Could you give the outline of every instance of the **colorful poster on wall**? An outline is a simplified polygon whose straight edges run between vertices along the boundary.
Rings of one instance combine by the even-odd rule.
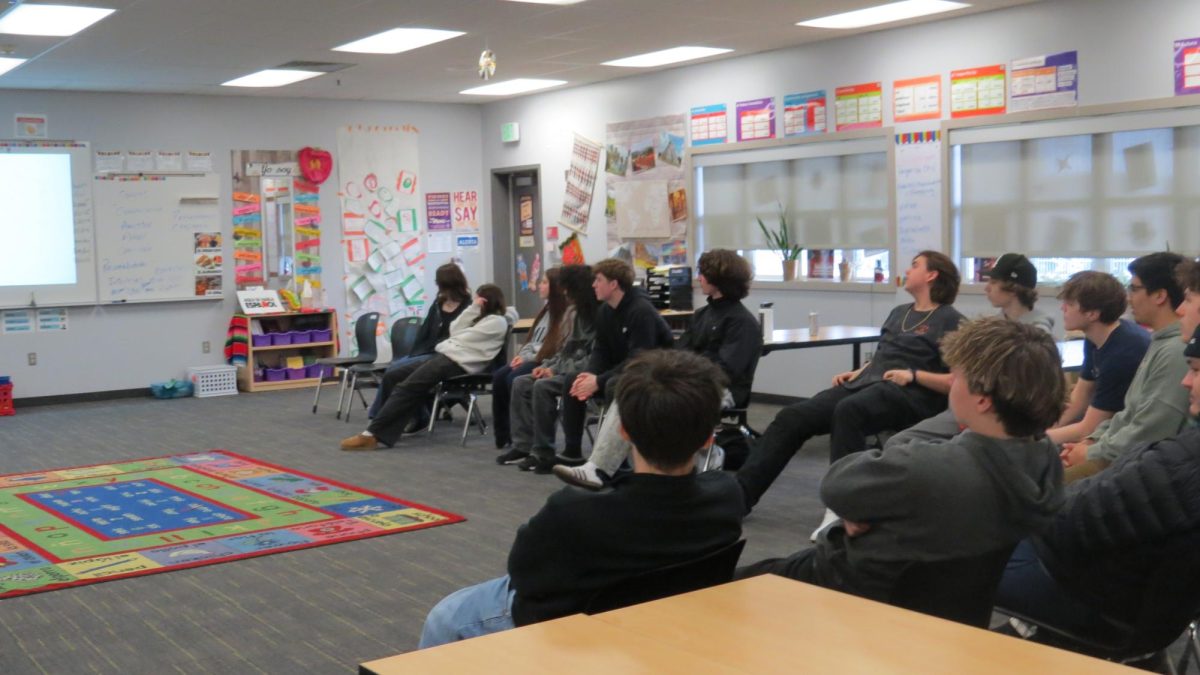
[[[430,232],[452,230],[451,205],[451,196],[449,192],[437,192],[435,193],[428,193],[424,196],[426,200],[427,228]]]
[[[1005,89],[1006,69],[1004,63],[994,65],[957,70],[950,72],[951,96],[950,110],[952,119],[1006,113],[1006,94]]]
[[[786,95],[784,99],[784,137],[824,133],[827,128],[826,121],[827,95],[825,90],[813,91]]]
[[[558,247],[561,252],[562,265],[585,264],[584,254],[581,243],[579,239],[578,233],[573,233]]]
[[[590,210],[602,147],[602,145],[575,133],[569,169],[567,174],[562,213],[558,221],[561,225],[586,235]],[[649,147],[653,154],[653,145]]]
[[[932,75],[923,77],[898,80],[893,81],[893,121],[897,123],[941,118],[941,75]]]
[[[737,132],[737,142],[771,139],[775,137],[775,106],[773,97],[763,98],[738,102],[736,106]]]
[[[534,205],[532,195],[521,195],[519,201],[519,236],[524,237],[530,237],[534,235]]]
[[[612,255],[634,262],[639,256],[656,264],[686,263],[686,242],[689,218],[687,184],[682,162],[691,115],[682,114],[608,124],[605,145],[630,147],[633,170],[629,175],[607,175],[605,188],[606,246]]]
[[[1010,91],[1008,107],[1010,112],[1018,112],[1077,106],[1078,102],[1078,62],[1076,50],[1020,59],[1012,62],[1010,70]]]
[[[691,143],[693,147],[706,145],[726,143],[728,137],[727,122],[727,108],[725,104],[715,104],[713,105],[691,108],[690,116]]]
[[[1192,39],[1177,40],[1174,44],[1174,67],[1175,95],[1186,95],[1200,93],[1200,38],[1190,38]]]
[[[456,191],[452,193],[453,205],[453,230],[478,230],[478,195],[476,191]]]
[[[877,128],[882,126],[882,82],[874,82],[840,87],[835,89],[835,108],[836,130],[841,131],[868,128]]]

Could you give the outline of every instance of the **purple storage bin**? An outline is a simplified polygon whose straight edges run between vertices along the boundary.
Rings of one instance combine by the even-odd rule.
[[[277,382],[285,380],[287,368],[265,368],[265,381],[270,382]]]
[[[317,329],[315,330],[309,331],[311,340],[311,342],[328,342],[332,341],[332,329]]]
[[[317,364],[310,364],[307,368],[309,378],[325,378],[333,376],[333,368],[331,365]]]
[[[290,334],[292,344],[306,344],[312,341],[311,338],[311,331],[291,331]]]
[[[272,338],[272,344],[276,346],[292,344],[292,334],[287,332],[282,332],[280,333],[274,333],[270,334]]]
[[[260,335],[256,334],[251,336],[252,338],[252,343],[253,347],[265,347],[273,345],[271,334],[264,334]]]
[[[258,368],[253,371],[253,382],[262,382],[265,378],[264,369]]]
[[[299,368],[286,368],[286,376],[288,380],[294,380],[305,379],[307,376],[307,367],[301,367]]]

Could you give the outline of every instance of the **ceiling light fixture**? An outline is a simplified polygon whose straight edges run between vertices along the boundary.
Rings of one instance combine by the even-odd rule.
[[[681,46],[605,62],[601,65],[611,66],[643,68],[659,66],[693,60],[731,52],[731,49],[693,46]]]
[[[522,78],[512,79],[464,90],[458,93],[466,95],[503,96],[524,93],[564,85],[567,81],[557,80]]]
[[[1,75],[25,63],[26,59],[6,57],[0,57],[0,75]]]
[[[57,5],[18,4],[0,18],[0,33],[21,35],[66,37],[73,35],[85,29],[116,11],[106,8]]]
[[[871,7],[797,23],[798,26],[831,29],[851,29],[887,23],[961,9],[969,7],[968,3],[939,0],[903,0],[903,1]]]
[[[325,74],[321,72],[298,70],[272,69],[266,69],[222,83],[222,86],[243,87],[275,87],[288,85]]]
[[[519,2],[529,4],[562,5],[569,5],[576,4],[586,1],[584,0],[508,0],[511,2]]]
[[[425,28],[395,28],[333,48],[333,51],[379,54],[397,54],[451,39],[465,34],[465,32]]]

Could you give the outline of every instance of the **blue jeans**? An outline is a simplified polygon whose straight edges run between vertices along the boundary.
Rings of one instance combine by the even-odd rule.
[[[445,597],[432,608],[426,619],[418,647],[422,649],[452,642],[509,630],[515,627],[512,617],[512,605],[515,592],[509,589],[509,576],[505,576],[461,589]]]
[[[997,607],[1019,613],[1035,623],[1040,623],[1083,636],[1093,635],[1104,630],[1104,624],[1097,619],[1098,611],[1068,592],[1049,574],[1038,558],[1034,547],[1027,539],[1018,544],[1005,569],[997,592],[996,603]]]
[[[496,370],[493,376],[492,391],[492,407],[494,436],[497,448],[503,448],[512,442],[510,418],[511,393],[514,380],[518,377],[531,373],[538,365],[537,361],[529,360],[523,362],[514,369],[508,364]]]
[[[413,356],[406,356],[395,359],[390,363],[385,373],[395,370],[409,363],[421,363],[433,357],[435,353],[429,353]],[[367,417],[372,419],[376,416],[390,394],[390,391],[386,391],[384,387],[380,387],[374,400],[368,410]]]

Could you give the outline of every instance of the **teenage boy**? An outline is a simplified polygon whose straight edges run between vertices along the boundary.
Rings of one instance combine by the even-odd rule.
[[[1064,443],[1062,453],[1066,481],[1071,482],[1104,469],[1123,453],[1138,444],[1157,441],[1176,435],[1187,419],[1187,395],[1178,385],[1186,370],[1186,364],[1182,358],[1183,344],[1180,339],[1180,324],[1175,312],[1184,298],[1175,272],[1184,259],[1176,253],[1158,252],[1137,258],[1127,266],[1132,276],[1128,287],[1130,304],[1134,320],[1152,330],[1151,344],[1136,371],[1126,392],[1124,409],[1098,426],[1086,439],[1076,443]]]
[[[1044,430],[1058,418],[1064,402],[1065,385],[1054,340],[1042,330],[993,316],[965,322],[943,340],[943,356],[952,371],[949,405],[965,430],[946,442],[913,441],[906,445],[852,454],[831,466],[821,485],[821,499],[843,518],[821,532],[816,546],[785,558],[764,561],[738,571],[738,578],[773,573],[886,602],[907,564],[981,555],[1013,544],[1048,525],[1062,501],[1061,468],[1055,445],[1044,436]]]
[[[1008,564],[998,590],[997,604],[1034,620],[1086,637],[1111,640],[1111,626],[1100,619],[1101,614],[1132,624],[1138,620],[1151,572],[1190,539],[1193,550],[1200,546],[1200,425],[1171,439],[1143,445],[1117,458],[1109,469],[1067,487],[1067,499],[1048,532],[1021,543]],[[1200,331],[1195,329],[1183,352],[1188,369],[1181,383],[1189,398],[1189,416],[1200,419]]]
[[[697,282],[702,293],[708,296],[707,304],[694,314],[688,330],[676,346],[705,356],[721,368],[729,380],[727,407],[744,407],[749,401],[754,371],[762,348],[762,331],[757,318],[740,301],[748,295],[754,271],[749,262],[734,251],[726,249],[715,249],[701,254],[697,267]],[[558,465],[553,468],[553,473],[565,482],[590,489],[601,489],[606,479],[612,476],[629,455],[629,445],[619,435],[620,415],[616,407],[610,407],[601,426],[591,455],[586,463],[577,467]]]
[[[508,559],[508,575],[455,592],[438,603],[428,615],[419,645],[423,648],[578,613],[596,592],[640,573],[691,560],[733,544],[741,536],[742,494],[734,478],[722,472],[694,472],[694,455],[712,442],[712,431],[719,418],[725,376],[708,359],[679,350],[648,351],[632,360],[617,386],[616,402],[623,411],[622,434],[633,444],[633,474],[615,480],[612,490],[596,493],[567,486],[551,496],[541,510],[519,529]]]
[[[643,350],[671,347],[673,343],[672,331],[659,313],[642,293],[633,287],[635,274],[632,266],[621,260],[610,258],[601,261],[593,267],[594,275],[593,288],[597,299],[602,303],[595,317],[595,340],[586,369],[574,377],[569,386],[569,395],[563,397],[561,418],[564,434],[564,456],[583,464],[581,444],[587,409],[587,401],[597,395],[611,400],[612,390],[626,361]],[[539,443],[536,439],[530,454],[517,468],[548,474],[559,461],[552,446]]]
[[[781,409],[737,475],[746,492],[748,507],[752,508],[807,440],[816,435],[830,434],[830,462],[865,449],[868,436],[882,431],[902,429],[945,410],[949,378],[938,349],[940,339],[958,326],[963,317],[952,305],[957,295],[960,277],[956,267],[946,255],[928,250],[916,255],[906,276],[905,287],[915,301],[894,308],[882,326],[882,336],[872,361],[858,370],[835,375],[833,386],[802,402]]]
[[[1186,339],[1195,332],[1196,328],[1200,325],[1200,262],[1192,260],[1185,260],[1177,270],[1177,278],[1180,285],[1184,290],[1184,300],[1175,311],[1180,319],[1182,339]]]
[[[1055,427],[1047,432],[1052,440],[1060,444],[1077,442],[1087,437],[1102,423],[1124,409],[1126,392],[1137,368],[1150,345],[1150,335],[1132,322],[1121,318],[1127,307],[1126,289],[1111,275],[1096,271],[1082,271],[1071,276],[1058,294],[1066,331],[1082,331],[1085,337],[1083,364],[1066,409]]]

